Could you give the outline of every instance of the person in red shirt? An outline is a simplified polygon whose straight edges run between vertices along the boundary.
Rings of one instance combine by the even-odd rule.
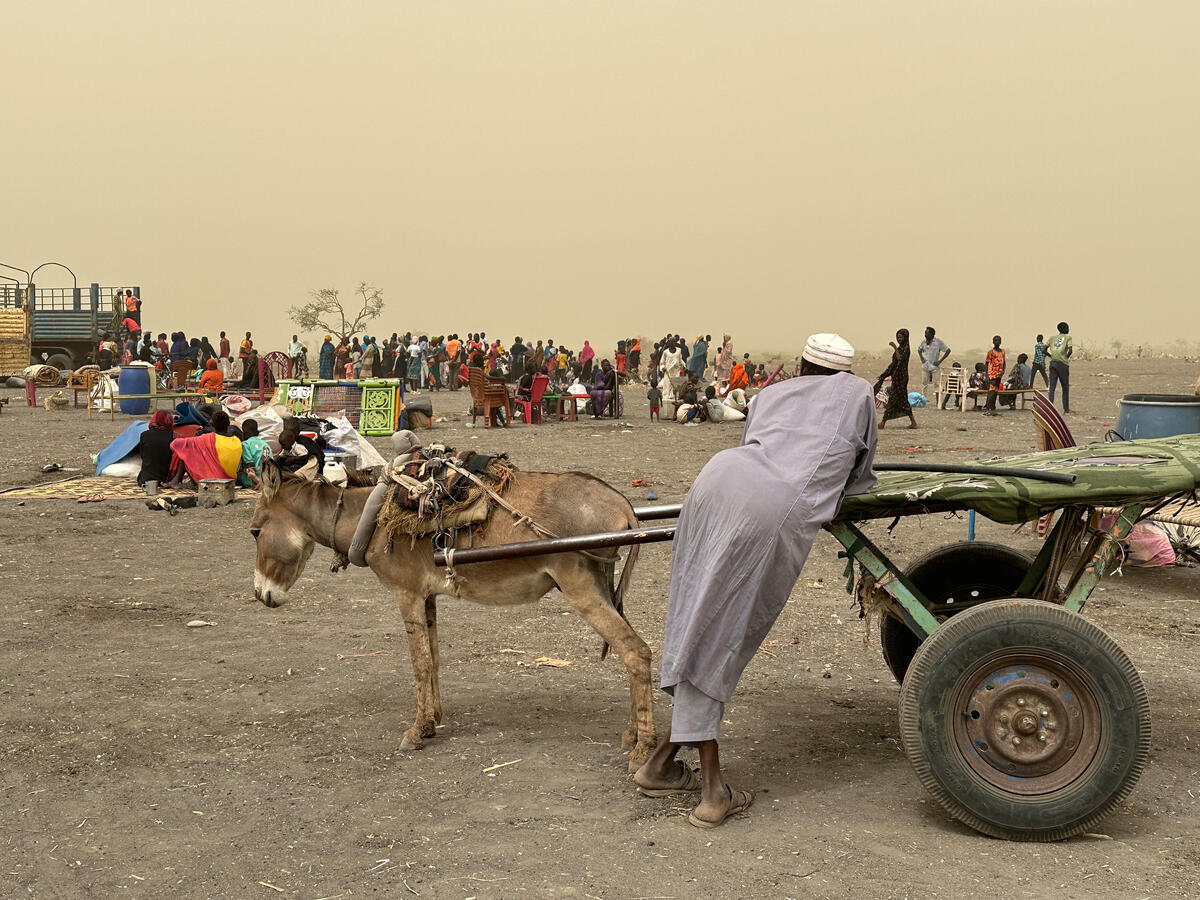
[[[986,355],[986,362],[988,381],[988,395],[983,414],[989,416],[994,416],[998,415],[996,408],[997,399],[1006,367],[1006,352],[1001,348],[1002,337],[996,334],[993,338],[993,346]]]
[[[225,332],[221,330],[220,335],[218,357],[224,359],[230,359],[230,342],[227,337]]]

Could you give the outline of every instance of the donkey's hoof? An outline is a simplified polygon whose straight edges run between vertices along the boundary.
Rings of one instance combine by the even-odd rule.
[[[628,729],[623,732],[621,737],[622,749],[627,750],[627,751],[633,749],[637,743],[637,733],[635,729]]]
[[[406,731],[403,736],[400,746],[400,750],[404,751],[415,750],[423,749],[423,741],[418,737]]]
[[[433,721],[425,722],[421,727],[421,738],[430,738],[436,736],[436,727]]]

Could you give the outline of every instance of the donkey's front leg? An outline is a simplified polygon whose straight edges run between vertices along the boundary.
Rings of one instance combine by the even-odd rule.
[[[404,622],[409,642],[413,671],[417,689],[417,713],[413,726],[405,732],[401,745],[401,750],[418,749],[423,746],[423,739],[435,735],[434,709],[433,660],[429,641],[424,597],[398,589],[395,594]]]

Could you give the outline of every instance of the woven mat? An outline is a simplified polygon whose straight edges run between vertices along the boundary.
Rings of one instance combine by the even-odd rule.
[[[110,500],[146,499],[145,489],[137,484],[136,478],[112,476],[77,476],[70,478],[38,485],[15,488],[0,492],[7,498],[15,497],[45,499],[59,499],[76,500],[80,497],[101,495]],[[196,493],[181,489],[172,489],[163,493],[174,495]]]
[[[1151,521],[1200,528],[1200,504],[1187,498],[1166,505],[1149,517]],[[1120,508],[1100,508],[1101,513],[1108,515],[1114,515],[1120,513]]]

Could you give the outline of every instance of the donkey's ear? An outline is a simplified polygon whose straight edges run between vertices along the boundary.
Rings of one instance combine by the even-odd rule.
[[[281,471],[278,465],[272,460],[264,460],[262,477],[260,482],[263,501],[269,502],[273,499],[281,484]]]

